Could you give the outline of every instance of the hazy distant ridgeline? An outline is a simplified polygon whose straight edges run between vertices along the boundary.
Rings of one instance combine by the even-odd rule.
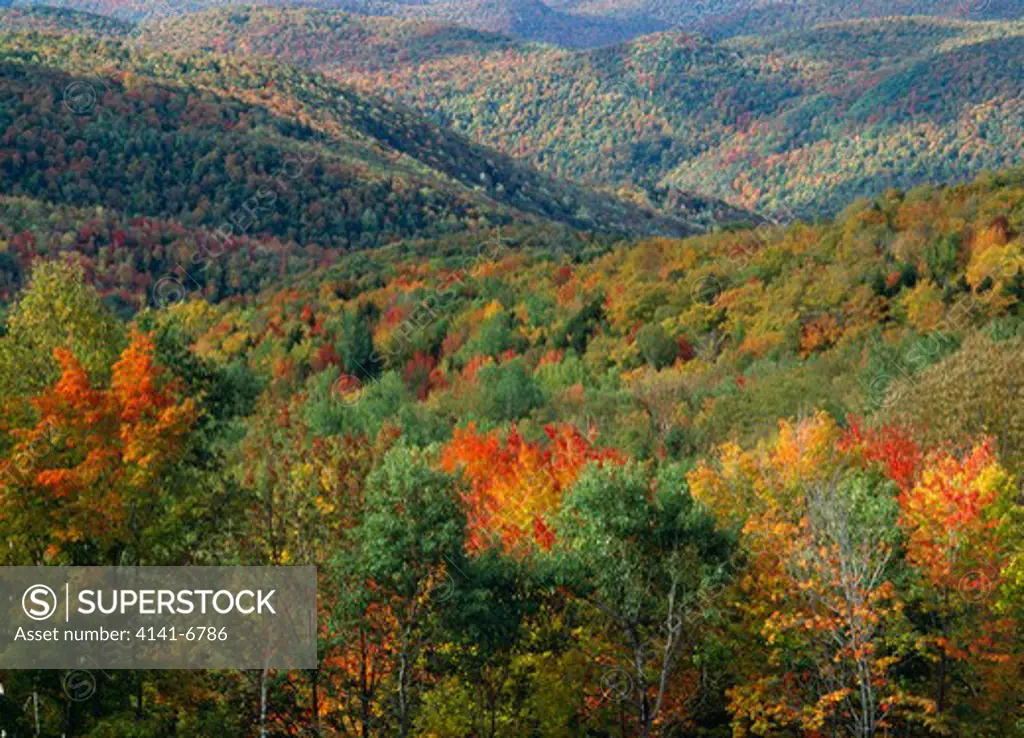
[[[574,15],[558,12],[538,0],[448,0],[419,3],[392,2],[387,0],[299,0],[284,2],[272,0],[247,0],[243,2],[228,0],[186,0],[169,4],[152,0],[53,0],[45,4],[137,21],[148,21],[171,14],[187,14],[216,8],[240,6],[276,6],[321,8],[355,13],[363,15],[452,23],[479,30],[502,33],[520,38],[580,48],[609,45],[666,28],[665,24],[653,18],[618,18]],[[40,5],[44,4],[23,0],[18,5]]]
[[[654,32],[671,30],[720,38],[749,34],[764,35],[780,31],[808,29],[825,22],[904,15],[920,15],[979,20],[1024,18],[1024,5],[1016,0],[860,0],[696,0],[692,2],[673,0],[422,0],[413,3],[406,0],[262,0],[186,0],[170,3],[153,0],[50,0],[45,3],[17,0],[16,5],[48,4],[135,20],[168,13],[179,14],[232,5],[311,7],[406,19],[433,20],[574,48],[605,46]]]
[[[102,15],[63,8],[40,6],[28,6],[6,7],[6,3],[0,0],[0,30],[32,30],[48,32],[79,33],[101,36],[119,37],[130,33],[134,27],[133,23]]]
[[[981,20],[1024,18],[1024,7],[1015,0],[858,0],[854,2],[847,0],[696,0],[689,2],[674,0],[549,0],[550,7],[566,12],[586,16],[650,19],[674,30],[697,32],[719,38],[741,35],[766,35],[782,31],[807,29],[823,23],[859,19],[914,15]]]

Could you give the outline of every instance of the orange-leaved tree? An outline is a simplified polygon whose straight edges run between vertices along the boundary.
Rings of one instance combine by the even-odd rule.
[[[59,561],[65,563],[123,563],[127,553],[138,562],[147,526],[155,520],[168,487],[168,471],[186,450],[187,436],[199,414],[193,398],[181,398],[179,385],[156,361],[152,335],[137,332],[112,368],[109,386],[95,386],[76,356],[62,347],[53,352],[62,372],[59,379],[30,400],[39,418],[33,427],[12,431],[16,441],[10,457],[19,459],[19,474],[0,479],[0,519],[8,540],[18,540],[26,562]]]
[[[468,509],[468,550],[477,553],[499,541],[507,552],[535,545],[549,549],[553,542],[550,517],[559,507],[562,497],[589,461],[619,463],[623,460],[615,451],[595,447],[593,440],[571,424],[550,425],[544,429],[549,441],[546,445],[526,441],[513,426],[503,440],[499,432],[480,433],[472,423],[464,430],[458,429],[442,453],[442,467],[450,473],[461,469],[471,486],[465,498]]]

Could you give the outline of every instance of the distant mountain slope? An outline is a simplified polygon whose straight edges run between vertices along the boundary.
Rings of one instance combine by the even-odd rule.
[[[500,57],[505,55],[565,53],[552,47],[517,41],[505,36],[427,22],[373,18],[316,9],[228,8],[187,16],[178,16],[147,26],[142,41],[166,48],[187,48],[285,59],[314,68],[348,82],[353,70],[373,75],[372,83],[359,74],[353,81],[362,84],[365,92],[405,102],[390,81],[436,65],[459,67],[464,64],[472,65],[480,55]],[[691,222],[708,225],[746,219],[750,214],[722,201],[700,196],[698,188],[687,191],[652,191],[638,201]],[[618,182],[593,180],[599,184],[623,184]]]
[[[242,21],[227,10],[169,20],[152,27],[150,41],[162,45],[210,46],[296,59],[376,94],[383,94],[429,113],[435,121],[570,180],[655,193],[671,188],[704,193],[741,207],[811,216],[835,212],[851,199],[895,186],[910,187],[922,181],[966,180],[984,169],[1018,165],[1024,121],[1024,78],[1014,65],[1022,56],[1024,22],[986,23],[917,18],[845,22],[761,39],[741,38],[719,44],[684,34],[655,34],[621,46],[582,53],[466,32],[378,22],[317,11],[267,10],[248,11]]]
[[[477,30],[502,33],[524,39],[552,43],[574,48],[584,48],[614,44],[648,33],[665,29],[665,23],[647,17],[621,18],[567,14],[555,10],[540,0],[425,0],[421,2],[404,2],[397,0],[259,0],[236,2],[221,0],[188,0],[170,4],[149,0],[47,0],[46,4],[68,9],[85,11],[132,21],[152,20],[170,14],[185,14],[230,6],[251,6],[306,7],[337,10],[370,16],[391,17],[409,20],[429,20],[457,24]],[[23,0],[19,4],[40,5],[33,0]]]
[[[258,196],[260,213],[245,230],[306,244],[346,248],[373,246],[404,236],[457,231],[513,222],[551,222],[597,231],[686,233],[698,227],[655,215],[631,204],[561,183],[430,124],[408,109],[367,99],[316,76],[264,60],[197,54],[134,53],[117,43],[35,34],[2,34],[0,40],[0,194],[28,196],[66,205],[114,207],[128,214],[180,219],[184,224],[217,228]]]
[[[823,23],[912,15],[981,20],[1016,19],[1024,17],[1024,7],[1016,0],[860,0],[853,2],[846,0],[705,0],[701,2],[685,2],[674,0],[547,0],[552,8],[569,14],[601,18],[618,18],[631,21],[660,24],[664,30],[701,33],[718,39],[741,35],[767,36],[777,32],[808,29]]]
[[[528,48],[529,44],[498,34],[430,21],[405,21],[318,9],[226,8],[207,11],[196,16],[184,15],[171,17],[145,27],[148,41],[167,48],[188,48],[242,55],[252,54],[286,60],[323,71],[328,69],[375,71],[432,63],[448,58],[462,58]]]
[[[852,20],[881,19],[912,15],[967,20],[1003,20],[1024,18],[1024,5],[1017,0],[861,0],[854,2],[840,0],[722,0],[716,9],[703,21],[709,35],[718,38],[746,35],[764,36],[777,32],[797,30],[808,30],[820,24]]]
[[[254,235],[238,234],[226,242],[214,229],[190,226],[173,219],[133,216],[105,206],[77,207],[55,204],[26,197],[0,197],[0,303],[11,299],[28,278],[33,264],[40,259],[70,259],[82,264],[91,282],[117,312],[127,315],[146,306],[171,301],[192,293],[216,300],[257,291],[292,273],[324,268],[338,260],[344,252]]]
[[[46,6],[20,7],[5,7],[0,1],[0,30],[31,30],[62,33],[85,33],[97,36],[119,37],[127,34],[133,29],[133,24],[107,16]]]
[[[438,19],[482,30],[497,32],[521,38],[579,48],[607,45],[620,42],[636,36],[662,29],[662,24],[652,19],[642,18],[612,19],[598,16],[590,17],[575,16],[557,12],[539,0],[446,0],[429,4],[411,12],[395,12],[399,17],[417,17]]]
[[[169,4],[160,0],[46,0],[48,4],[134,20],[153,19],[169,14],[183,14],[227,6],[251,5],[289,7],[302,6],[351,12],[366,15],[449,22],[480,30],[502,33],[527,40],[548,42],[575,49],[608,46],[651,33],[669,31],[706,35],[718,39],[750,34],[762,36],[782,31],[805,30],[826,22],[913,15],[990,20],[1024,18],[1024,4],[1016,0],[866,0],[853,3],[846,0],[708,0],[700,2],[677,0],[244,0],[186,0]],[[19,4],[39,4],[32,0],[19,0]]]
[[[675,166],[662,180],[683,188],[712,174],[717,185],[704,190],[714,196],[733,190],[743,195],[733,201],[771,210],[786,206],[801,212],[834,212],[841,202],[883,191],[889,187],[909,188],[921,183],[967,181],[985,170],[1019,166],[1024,159],[1020,145],[1024,132],[1024,80],[1018,61],[1024,57],[1024,24],[966,24],[954,21],[903,19],[888,21],[864,21],[825,26],[766,40],[736,39],[731,46],[740,53],[795,64],[804,93],[770,118],[735,130],[715,146]]]

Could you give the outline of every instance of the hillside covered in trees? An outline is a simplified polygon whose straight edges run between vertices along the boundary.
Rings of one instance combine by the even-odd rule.
[[[589,48],[611,45],[656,32],[672,31],[721,38],[810,29],[822,23],[912,15],[977,20],[1003,20],[1024,18],[1024,7],[1015,0],[861,0],[855,3],[841,0],[701,0],[694,2],[667,2],[663,0],[415,0],[259,0],[243,3],[203,0],[166,3],[155,0],[47,0],[43,3],[21,0],[22,5],[51,5],[74,10],[82,10],[133,21],[198,12],[228,5],[253,5],[269,7],[300,7],[349,12],[371,17],[453,23],[473,29],[500,33],[525,40],[544,42],[570,48]]]
[[[551,8],[579,15],[655,22],[663,25],[662,30],[698,32],[716,38],[746,35],[765,35],[775,32],[805,30],[824,23],[911,15],[983,20],[1011,19],[1020,18],[1024,12],[1015,0],[961,0],[957,2],[935,2],[931,0],[860,0],[854,3],[838,0],[709,0],[705,2],[677,3],[660,0],[549,0]]]
[[[0,347],[0,442],[7,471],[0,482],[0,530],[3,564],[318,564],[322,624],[317,671],[256,675],[233,672],[114,672],[85,704],[68,698],[57,673],[0,672],[8,698],[0,722],[16,734],[187,736],[301,735],[546,736],[1020,736],[1022,585],[1022,396],[1024,171],[1013,170],[949,188],[924,187],[851,204],[835,222],[624,242],[557,237],[524,223],[480,236],[454,234],[345,255],[332,265],[281,279],[259,294],[212,302],[187,291],[125,322],[93,288],[82,242],[72,242],[56,260],[39,262],[6,316]],[[40,716],[11,707],[35,693]],[[25,206],[18,217],[49,220],[54,214]],[[38,454],[40,433],[56,441]]]
[[[619,18],[563,13],[538,0],[428,0],[424,2],[406,2],[402,0],[300,0],[296,2],[279,2],[275,0],[257,0],[243,5],[270,7],[293,7],[314,8],[354,13],[366,17],[393,20],[398,19],[453,24],[482,31],[501,33],[519,38],[579,48],[608,45],[664,29],[664,23],[650,17]],[[184,15],[241,3],[225,3],[218,0],[187,0],[181,3],[159,3],[153,0],[49,0],[45,3],[25,2],[25,6],[56,6],[66,10],[88,12],[128,21],[144,21],[168,15]]]
[[[435,234],[515,222],[552,222],[599,231],[683,233],[697,231],[708,224],[661,217],[634,204],[558,182],[429,123],[411,111],[359,95],[315,75],[259,59],[228,58],[200,53],[167,54],[139,51],[127,42],[33,33],[0,34],[3,97],[0,106],[0,171],[4,175],[0,195],[29,197],[60,205],[109,207],[131,215],[170,218],[216,231],[242,210],[247,223],[231,226],[234,235],[264,235],[325,247],[354,248],[379,245],[397,237]]]
[[[579,53],[454,29],[376,21],[322,11],[255,9],[214,11],[154,23],[146,38],[156,45],[205,48],[290,59],[371,92],[411,105],[442,124],[566,179],[626,190],[657,205],[669,190],[694,191],[767,214],[811,217],[838,212],[852,199],[918,183],[968,180],[984,169],[1019,165],[1024,119],[1024,81],[1016,61],[1024,55],[1024,24],[893,18],[826,25],[804,31],[718,43],[683,33],[652,35],[621,46]]]
[[[30,6],[4,7],[0,4],[0,30],[31,30],[52,33],[76,33],[102,37],[119,37],[129,35],[134,28],[134,24],[106,16],[46,6]]]

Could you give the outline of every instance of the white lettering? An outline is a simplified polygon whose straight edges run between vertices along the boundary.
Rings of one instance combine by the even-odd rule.
[[[87,615],[95,612],[96,607],[94,602],[92,602],[93,590],[82,590],[79,594],[79,605],[77,611],[81,614]]]
[[[276,615],[276,611],[270,603],[269,600],[276,592],[276,590],[271,590],[265,597],[261,591],[259,592],[258,605],[257,603],[258,612],[262,614],[264,606],[272,613]]]
[[[255,611],[255,607],[251,606],[244,610],[241,605],[241,601],[242,597],[247,595],[250,599],[255,597],[254,593],[249,590],[244,590],[238,594],[236,601],[236,606],[239,613],[244,614],[250,614]]]
[[[234,599],[231,593],[225,590],[219,590],[214,596],[212,602],[214,609],[220,614],[226,614],[231,612],[234,607]],[[218,604],[218,599],[226,595],[228,603],[227,607],[222,609]]]

